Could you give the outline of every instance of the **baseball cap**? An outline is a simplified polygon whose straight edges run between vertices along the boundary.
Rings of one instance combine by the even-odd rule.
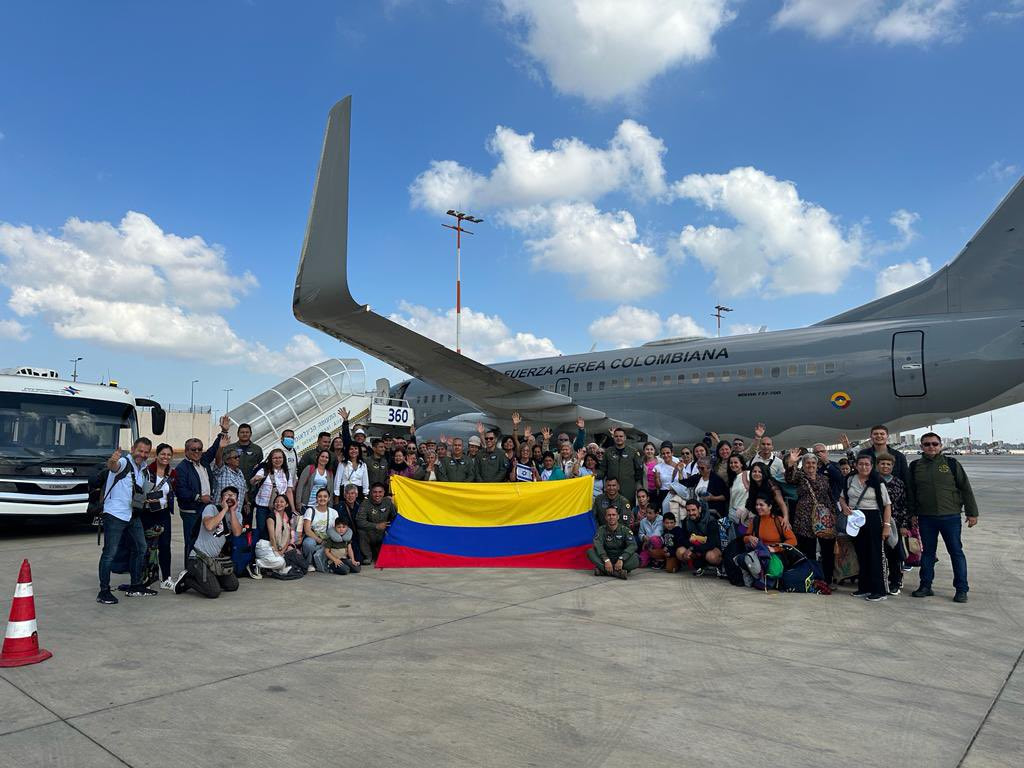
[[[358,435],[360,434],[365,435],[366,433],[365,429],[361,427],[357,427],[354,431],[353,435]]]
[[[479,436],[474,435],[469,438],[468,445],[474,445],[479,447],[483,445],[479,437]]]
[[[866,523],[866,518],[863,512],[858,509],[853,509],[847,519],[846,530],[847,536],[856,537],[860,529]]]

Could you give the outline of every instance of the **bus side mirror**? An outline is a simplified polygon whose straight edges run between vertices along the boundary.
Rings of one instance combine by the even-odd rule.
[[[162,435],[164,431],[166,422],[166,412],[161,406],[154,406],[151,411],[151,418],[152,430],[154,435]]]

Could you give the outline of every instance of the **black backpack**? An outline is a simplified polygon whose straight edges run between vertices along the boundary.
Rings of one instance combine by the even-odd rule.
[[[132,470],[131,462],[127,461],[124,468],[116,473],[108,491],[106,488],[107,482],[111,474],[105,462],[96,466],[88,479],[88,490],[87,513],[95,520],[101,518],[104,509],[104,505],[107,497],[117,483],[129,474]]]

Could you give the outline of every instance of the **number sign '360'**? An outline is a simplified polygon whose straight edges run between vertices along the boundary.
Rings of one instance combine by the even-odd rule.
[[[392,425],[409,426],[414,423],[413,413],[413,409],[408,407],[374,403],[371,407],[370,422],[376,424],[383,424]]]

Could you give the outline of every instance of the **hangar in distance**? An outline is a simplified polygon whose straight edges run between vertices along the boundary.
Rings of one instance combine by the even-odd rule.
[[[348,191],[351,96],[331,108],[294,290],[293,309],[296,318],[413,376],[391,388],[392,395],[411,401],[420,433],[467,434],[478,420],[508,430],[515,410],[528,422],[569,427],[581,416],[596,433],[620,424],[637,435],[696,441],[711,427],[724,434],[749,435],[753,424],[763,420],[782,445],[835,437],[837,431],[860,434],[876,423],[887,423],[893,431],[938,424],[1023,401],[1024,391],[1024,178],[1015,186],[952,262],[918,284],[804,328],[716,338],[689,338],[652,341],[638,348],[483,365],[376,313],[352,299],[347,280]]]

